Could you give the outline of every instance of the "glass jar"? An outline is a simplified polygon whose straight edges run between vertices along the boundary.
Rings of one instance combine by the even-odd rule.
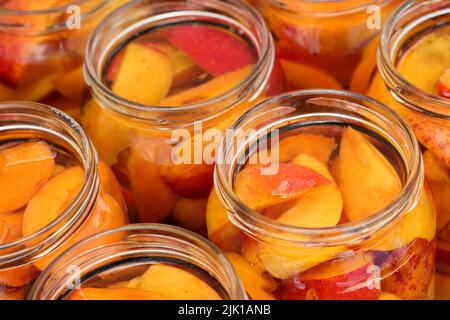
[[[324,90],[296,91],[270,99],[255,106],[235,123],[219,149],[215,174],[215,188],[208,201],[207,222],[209,238],[220,247],[231,260],[252,299],[323,299],[327,300],[378,299],[432,299],[434,292],[435,213],[428,189],[424,183],[423,163],[419,147],[412,131],[404,121],[382,104],[364,96],[344,91]]]
[[[394,110],[411,124],[424,152],[425,174],[431,188],[437,209],[437,231],[438,235],[437,258],[444,263],[438,263],[439,269],[450,273],[450,268],[445,264],[450,264],[450,196],[450,100],[443,95],[439,86],[447,70],[450,70],[450,59],[448,53],[450,49],[450,5],[448,1],[411,1],[401,6],[388,22],[382,35],[378,66],[378,72],[374,77],[368,92],[369,95],[383,102]]]
[[[0,2],[0,101],[19,100],[40,101],[68,111],[72,115],[79,117],[79,111],[84,89],[82,66],[85,44],[89,35],[102,18],[115,7],[125,0],[106,1],[102,0],[80,0],[76,1],[58,0],[29,1],[25,0],[6,0]]]
[[[88,45],[85,67],[85,77],[93,98],[83,109],[82,123],[102,157],[111,165],[124,189],[132,221],[176,223],[191,230],[200,231],[204,229],[206,200],[213,183],[214,150],[206,150],[207,140],[225,130],[233,120],[249,108],[249,104],[263,95],[273,66],[274,54],[271,38],[262,18],[250,7],[240,1],[171,1],[163,2],[146,0],[129,3],[114,12],[96,30]],[[188,77],[180,76],[177,70],[182,69],[180,59],[189,65]],[[249,59],[255,59],[252,67],[235,55],[235,49]],[[141,59],[139,69],[133,66],[135,59]],[[208,60],[202,60],[201,52],[208,52]],[[227,60],[225,65],[214,63]],[[214,133],[207,137],[206,131]],[[193,61],[197,61],[202,67],[197,66]],[[249,49],[255,56],[251,58]],[[199,56],[198,47],[202,48]]]
[[[304,89],[325,88],[338,89],[342,87],[361,92],[365,91],[370,80],[369,76],[376,67],[376,57],[377,39],[373,40],[382,28],[383,22],[402,1],[396,0],[343,0],[327,1],[305,0],[255,0],[263,13],[278,41],[277,46],[277,57],[280,61],[286,74],[288,82],[292,89]]]
[[[92,144],[80,127],[72,118],[55,108],[31,102],[5,102],[0,104],[0,282],[0,299],[24,299],[30,286],[43,269],[60,253],[74,243],[98,231],[126,224],[125,206],[119,185],[110,168],[103,162],[98,162],[96,152]]]
[[[60,299],[79,300],[221,300],[243,300],[247,298],[243,287],[230,263],[218,248],[202,237],[187,230],[172,226],[155,224],[135,224],[121,227],[97,234],[79,243],[68,250],[52,263],[46,271],[38,278],[29,295],[30,300],[55,300]],[[99,247],[94,244],[103,239],[114,240],[107,246]]]

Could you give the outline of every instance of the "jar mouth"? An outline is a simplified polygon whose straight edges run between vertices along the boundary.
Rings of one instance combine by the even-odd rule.
[[[211,0],[206,2],[199,0],[158,2],[145,0],[128,3],[119,8],[109,15],[97,28],[92,35],[86,49],[86,58],[84,68],[85,79],[96,97],[108,108],[121,114],[139,120],[150,120],[170,118],[188,113],[203,114],[207,117],[218,112],[224,112],[246,99],[250,102],[256,99],[261,93],[269,79],[275,59],[273,39],[263,19],[256,10],[240,0],[227,0],[223,1]],[[246,78],[239,84],[226,92],[211,99],[196,103],[173,107],[169,106],[144,105],[124,98],[117,95],[102,81],[102,71],[110,52],[118,45],[123,38],[134,31],[153,24],[156,25],[164,21],[178,22],[187,21],[196,21],[196,19],[205,20],[209,19],[226,23],[243,32],[252,43],[258,55],[258,60]],[[157,14],[142,16],[135,22],[131,24],[127,22],[125,26],[117,26],[116,21],[134,10],[142,9],[142,5],[148,10]],[[114,36],[108,44],[100,43],[105,36],[104,31],[110,36],[114,31]],[[240,19],[252,19],[251,28],[237,20]],[[213,106],[226,103],[220,111]],[[96,55],[100,56],[97,60]]]
[[[378,54],[378,65],[380,74],[391,93],[395,99],[409,108],[432,117],[450,119],[450,100],[427,92],[417,87],[403,77],[398,70],[396,66],[397,58],[399,52],[404,44],[413,36],[438,25],[436,21],[443,17],[448,24],[450,12],[450,3],[447,1],[425,0],[427,1],[408,1],[399,7],[388,20],[381,34],[380,46]]]
[[[59,143],[67,146],[80,163],[84,171],[84,176],[81,190],[68,208],[49,224],[33,233],[13,241],[0,244],[0,267],[22,264],[27,264],[40,258],[52,250],[66,239],[71,231],[78,227],[84,222],[94,205],[99,188],[99,180],[97,168],[98,159],[97,154],[92,144],[78,123],[68,115],[58,109],[42,104],[24,101],[0,102],[0,124],[5,121],[5,125],[0,125],[0,135],[14,134],[14,139],[28,139],[32,138],[53,139]],[[29,137],[30,132],[37,133],[38,137]],[[3,250],[8,253],[2,254]]]
[[[366,11],[368,7],[373,5],[382,6],[396,0],[367,0],[363,1],[347,0],[297,0],[294,5],[294,7],[289,6],[284,0],[269,0],[274,6],[291,11],[294,13],[299,13],[295,10],[301,10],[301,14],[310,14],[315,15],[321,17],[333,17]],[[335,5],[334,9],[333,7],[326,8],[322,7],[318,9],[313,7],[314,5],[326,5],[329,4],[334,4]],[[312,6],[312,7],[308,8],[307,6]],[[303,5],[305,7],[300,7]]]
[[[405,177],[402,190],[396,198],[389,206],[365,219],[338,225],[333,227],[317,228],[304,228],[281,224],[251,209],[236,196],[233,185],[236,162],[241,154],[233,155],[231,160],[227,158],[229,153],[233,148],[233,136],[227,135],[224,141],[219,148],[214,178],[217,193],[222,203],[227,210],[230,220],[250,234],[255,233],[273,241],[287,242],[313,246],[320,245],[338,245],[361,242],[368,239],[371,235],[399,217],[402,213],[407,212],[414,208],[420,197],[424,179],[422,172],[423,164],[419,146],[412,130],[402,118],[381,103],[368,97],[355,93],[345,91],[316,89],[295,91],[265,100],[251,109],[238,120],[232,127],[232,131],[237,131],[257,121],[258,117],[270,121],[264,126],[256,131],[267,132],[276,126],[281,127],[281,121],[292,123],[302,118],[307,120],[316,119],[313,123],[323,125],[327,122],[319,119],[323,116],[330,117],[334,115],[331,109],[327,112],[307,113],[294,117],[289,116],[294,110],[299,111],[300,105],[294,105],[299,101],[306,102],[310,99],[323,98],[348,107],[374,121],[370,127],[374,129],[379,129],[400,155],[405,167]],[[395,138],[386,131],[393,126],[400,128],[401,132]],[[342,121],[353,120],[356,125],[357,119],[345,116]],[[273,118],[270,113],[281,115],[281,120]],[[395,139],[401,139],[398,144]]]
[[[81,22],[88,19],[102,8],[108,4],[108,0],[68,0],[67,3],[62,3],[49,8],[32,10],[21,10],[7,9],[0,7],[0,21],[0,30],[10,33],[24,34],[32,36],[36,35],[38,36],[56,32],[67,29],[67,16],[75,13],[79,13],[79,18]],[[38,18],[44,18],[46,17],[50,17],[53,19],[49,19],[45,23],[37,26],[32,23],[29,19]],[[16,20],[12,23],[8,23],[8,18],[12,17]]]
[[[174,226],[159,224],[134,224],[120,227],[95,234],[79,242],[68,249],[50,264],[36,280],[27,299],[34,300],[52,300],[61,298],[67,285],[72,283],[76,280],[83,278],[83,272],[88,272],[89,275],[94,273],[94,269],[104,269],[103,263],[110,263],[109,256],[116,255],[114,259],[125,259],[133,257],[155,257],[159,255],[170,256],[188,261],[215,277],[225,290],[230,299],[237,300],[248,299],[243,286],[229,261],[220,249],[208,240],[193,232]],[[120,240],[116,240],[116,242],[100,246],[89,246],[99,240],[116,235],[120,236]],[[66,272],[74,266],[78,266],[77,272]],[[86,246],[91,249],[85,250]]]

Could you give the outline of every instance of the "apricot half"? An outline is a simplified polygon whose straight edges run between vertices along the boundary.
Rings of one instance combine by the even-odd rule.
[[[396,171],[383,154],[361,133],[349,127],[343,133],[340,147],[339,160],[340,167],[339,184],[344,200],[344,210],[350,221],[361,220],[387,207],[399,194],[402,188],[402,184]]]
[[[173,266],[159,264],[149,267],[148,270],[141,276],[130,280],[128,287],[144,290],[160,294],[171,300],[221,300],[220,296],[207,284],[187,271]]]
[[[55,154],[50,146],[41,140],[36,142],[27,142],[0,149],[0,212],[12,212],[25,206],[35,194],[48,180],[51,176],[55,165]]]

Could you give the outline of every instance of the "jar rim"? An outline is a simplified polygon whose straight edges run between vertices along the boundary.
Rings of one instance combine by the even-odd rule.
[[[39,276],[34,283],[28,296],[28,300],[33,300],[40,299],[40,292],[43,288],[50,277],[53,270],[60,270],[58,264],[66,259],[72,264],[90,252],[95,253],[103,247],[96,247],[89,250],[87,252],[77,253],[77,250],[98,239],[121,233],[128,232],[127,237],[127,244],[133,241],[130,236],[136,236],[143,235],[142,231],[147,235],[163,236],[166,241],[167,239],[180,241],[174,245],[179,245],[180,249],[187,250],[180,247],[183,245],[191,245],[194,249],[199,249],[201,254],[203,254],[207,257],[212,257],[218,266],[210,266],[211,268],[220,267],[222,272],[229,284],[220,283],[224,288],[232,300],[244,300],[248,298],[244,288],[236,272],[228,258],[224,254],[217,246],[205,238],[196,233],[176,226],[152,223],[143,223],[141,224],[131,224],[100,232],[90,236],[73,245],[55,259]],[[122,238],[120,242],[114,242],[114,244],[126,243]],[[138,246],[141,242],[135,240],[135,245]],[[50,298],[55,300],[55,297]],[[215,280],[222,282],[218,279]]]
[[[395,100],[409,108],[429,116],[439,118],[450,119],[450,100],[427,92],[417,87],[405,78],[398,70],[395,64],[396,55],[400,46],[411,36],[408,32],[419,26],[423,23],[431,19],[444,15],[450,15],[450,3],[439,0],[420,0],[422,1],[409,0],[400,6],[392,15],[388,20],[381,34],[377,61],[378,69],[383,80]],[[404,26],[404,17],[413,13],[421,13],[420,18],[414,17],[413,22],[409,21]],[[437,4],[443,4],[437,9],[432,6]],[[398,33],[401,27],[405,29],[398,36]],[[430,10],[423,13],[423,9],[427,9],[430,5]],[[394,42],[393,46],[390,42]]]
[[[76,197],[68,208],[47,225],[27,236],[22,237],[13,241],[0,244],[0,250],[8,250],[6,254],[0,256],[0,267],[12,265],[29,263],[46,255],[70,235],[71,230],[83,223],[92,207],[99,190],[99,179],[97,166],[98,162],[98,156],[93,145],[80,125],[71,117],[59,109],[40,103],[24,101],[6,101],[0,103],[0,118],[10,116],[19,117],[27,115],[37,124],[25,125],[28,130],[45,130],[45,133],[72,145],[78,154],[84,173],[82,187]],[[44,118],[56,120],[53,124],[70,133],[71,137],[64,136],[56,131],[40,123]],[[14,125],[9,129],[7,124],[7,130],[22,130],[23,125]],[[27,250],[20,250],[24,245]],[[10,252],[13,248],[19,248]]]
[[[274,52],[274,43],[267,26],[264,20],[256,10],[241,0],[208,0],[172,1],[154,2],[146,0],[137,0],[123,5],[108,15],[98,26],[89,39],[85,54],[84,73],[86,82],[90,86],[96,97],[111,103],[106,103],[107,108],[125,116],[141,120],[155,120],[155,114],[165,113],[169,115],[186,113],[191,111],[196,112],[203,109],[208,109],[212,106],[225,101],[243,90],[247,91],[245,95],[241,94],[227,107],[219,111],[223,113],[246,98],[251,102],[256,99],[264,88],[270,76],[275,59]],[[158,106],[141,104],[116,95],[111,89],[107,87],[101,79],[101,70],[96,67],[93,57],[97,48],[97,41],[101,36],[101,32],[109,27],[109,23],[114,23],[117,17],[143,3],[152,8],[167,6],[175,7],[185,4],[192,6],[202,6],[210,5],[215,9],[230,10],[241,15],[248,15],[256,22],[255,26],[262,35],[262,39],[258,54],[258,60],[244,81],[226,92],[207,100],[180,106]],[[251,31],[239,24],[236,20],[223,15],[205,11],[187,9],[156,14],[140,21],[139,25],[175,17],[182,17],[187,14],[197,16],[206,17],[233,22],[235,26],[239,25],[241,29],[246,30],[246,35],[252,35]],[[260,81],[255,91],[250,87],[256,81]],[[134,23],[129,29],[135,27],[138,23]],[[256,38],[254,40],[253,44],[257,44]],[[267,62],[270,67],[266,67]]]
[[[345,244],[367,238],[368,236],[381,229],[395,219],[404,212],[408,211],[416,205],[420,197],[424,179],[422,158],[419,145],[410,126],[400,116],[383,104],[371,98],[355,92],[326,89],[311,89],[294,91],[270,98],[260,103],[251,109],[235,122],[231,129],[237,130],[257,113],[274,104],[282,106],[284,100],[292,98],[300,99],[308,97],[330,97],[339,99],[344,102],[355,103],[354,100],[362,102],[357,106],[362,110],[367,111],[374,115],[378,115],[382,121],[391,121],[362,103],[367,103],[381,109],[392,118],[404,134],[409,144],[407,148],[412,154],[407,176],[400,194],[384,209],[362,220],[342,224],[331,227],[317,228],[306,228],[284,225],[266,217],[251,209],[240,200],[235,193],[232,186],[232,177],[228,174],[226,166],[226,149],[231,137],[227,136],[221,144],[218,150],[218,154],[214,177],[216,191],[221,202],[225,208],[231,221],[250,232],[257,232],[265,237],[291,243],[300,243],[313,246],[328,244],[328,245]],[[402,156],[403,162],[407,160]]]

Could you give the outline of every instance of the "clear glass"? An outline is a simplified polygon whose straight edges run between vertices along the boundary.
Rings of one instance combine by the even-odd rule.
[[[402,1],[397,0],[261,0],[254,0],[261,10],[277,39],[277,58],[280,59],[288,80],[289,85],[294,89],[331,88],[329,89],[349,88],[354,91],[364,92],[369,82],[368,74],[372,73],[376,66],[376,60],[377,36],[385,20]],[[298,73],[312,75],[306,79],[299,78]]]
[[[219,249],[207,240],[186,230],[173,226],[153,224],[135,224],[121,227],[92,236],[69,249],[50,265],[48,269],[39,277],[32,289],[28,298],[34,300],[72,299],[76,293],[85,292],[84,296],[89,299],[89,290],[95,288],[99,290],[94,300],[108,299],[102,292],[125,290],[125,294],[120,297],[126,300],[126,292],[130,287],[157,294],[156,299],[196,300],[202,294],[205,298],[231,300],[246,300],[246,294],[231,264]],[[151,275],[136,288],[132,283],[153,268],[161,270],[168,267],[165,276],[161,273]],[[115,239],[107,245],[97,246],[105,239]],[[173,275],[173,267],[183,272]],[[204,293],[202,286],[208,285],[208,291]],[[128,296],[130,300],[139,298]],[[203,284],[197,282],[202,280]]]
[[[43,269],[63,250],[74,243],[98,231],[125,224],[127,220],[125,206],[119,186],[111,170],[102,162],[97,160],[97,154],[92,144],[82,129],[71,117],[55,108],[31,102],[5,102],[0,104],[0,152],[1,164],[0,183],[2,190],[0,217],[0,299],[24,299],[31,284]],[[37,144],[49,145],[55,158],[55,164],[48,168],[49,174],[43,172],[48,166],[42,152],[37,152]],[[15,190],[11,184],[19,184],[20,190]],[[26,177],[15,178],[18,173]],[[26,198],[21,196],[26,192]]]
[[[223,131],[241,114],[249,108],[249,104],[262,96],[272,70],[274,56],[272,40],[262,18],[250,7],[240,1],[195,1],[135,1],[120,8],[103,21],[89,42],[85,66],[86,80],[92,94],[92,99],[83,109],[82,123],[102,157],[111,165],[124,188],[132,221],[147,222],[157,222],[168,221],[199,232],[204,229],[206,200],[213,183],[213,162],[205,160],[203,156],[194,159],[194,154],[203,153],[203,144],[196,142],[208,128]],[[199,102],[188,102],[171,106],[147,105],[131,101],[115,93],[105,81],[110,63],[123,46],[138,37],[146,36],[166,26],[212,25],[229,32],[252,47],[258,59],[247,75],[227,91],[216,96],[217,89],[193,87],[196,93],[204,98]],[[192,147],[192,154],[187,161],[178,162],[174,160],[175,147],[181,145],[177,134],[182,131],[189,137],[181,142]],[[219,87],[226,86],[228,82],[221,83]],[[130,87],[140,85],[132,82]],[[208,83],[223,78],[217,77]]]
[[[209,238],[231,257],[250,297],[254,299],[346,299],[432,299],[434,292],[435,212],[428,190],[424,183],[423,163],[418,144],[412,131],[405,122],[383,105],[367,97],[344,91],[309,90],[294,92],[269,99],[257,105],[237,121],[233,127],[236,131],[254,129],[253,133],[244,140],[230,134],[222,144],[219,150],[215,175],[215,190],[209,198],[207,217]],[[238,195],[240,178],[245,169],[242,164],[248,162],[256,152],[262,153],[264,145],[256,144],[279,136],[279,164],[275,158],[271,163],[281,165],[284,157],[296,149],[306,149],[304,145],[292,144],[288,150],[280,148],[286,139],[317,135],[341,142],[348,127],[363,133],[392,165],[401,180],[400,192],[385,207],[358,220],[349,220],[350,210],[344,199],[344,212],[339,211],[338,222],[322,227],[307,227],[288,224],[277,218],[271,218],[269,211],[252,210]],[[326,164],[343,193],[344,177],[336,174],[334,168],[337,157],[335,152],[328,155],[323,164],[308,160],[317,168]],[[320,221],[330,211],[321,204],[333,203],[327,195],[314,210],[313,223]],[[264,195],[263,187],[265,183],[255,174],[252,194]],[[349,195],[361,199],[371,190],[360,190],[362,186],[354,186],[357,191]],[[357,150],[362,149],[354,144],[355,158],[371,163],[371,158],[362,156]],[[307,154],[320,151],[324,145],[315,142]],[[280,186],[295,185],[295,179],[291,179]],[[298,214],[309,212],[305,206]],[[282,189],[274,189],[272,195],[276,194]],[[254,272],[243,272],[251,268]]]
[[[404,3],[388,22],[382,34],[378,63],[378,72],[374,77],[368,92],[369,95],[383,102],[407,120],[413,128],[422,148],[425,162],[425,175],[430,185],[437,209],[437,254],[439,270],[450,272],[448,265],[450,261],[450,212],[449,208],[450,180],[450,142],[448,138],[450,134],[450,100],[439,95],[438,88],[439,77],[448,67],[448,46],[443,48],[440,44],[449,43],[440,40],[439,32],[444,32],[450,30],[450,5],[448,1],[417,1]],[[412,67],[409,61],[416,61]],[[432,37],[436,34],[437,38]]]
[[[85,88],[82,73],[82,66],[85,45],[89,36],[95,27],[104,16],[114,8],[127,1],[123,0],[106,1],[102,0],[53,1],[49,0],[35,1],[17,0],[1,0],[0,8],[0,101],[18,100],[39,101],[63,109],[75,117],[79,119],[79,112]]]

